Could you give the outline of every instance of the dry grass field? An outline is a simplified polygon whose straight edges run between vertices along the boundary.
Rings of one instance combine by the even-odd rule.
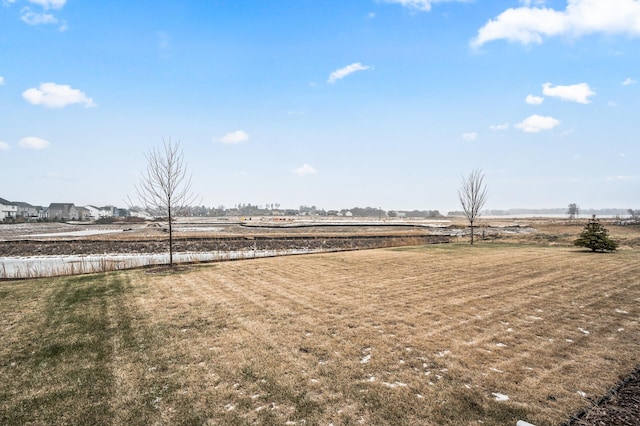
[[[560,423],[598,397],[640,363],[640,251],[630,248],[611,254],[593,254],[563,246],[487,243],[478,245],[453,244],[262,259],[195,266],[178,273],[151,273],[141,270],[94,275],[0,283],[0,424],[294,424],[513,425],[521,418],[539,426]]]

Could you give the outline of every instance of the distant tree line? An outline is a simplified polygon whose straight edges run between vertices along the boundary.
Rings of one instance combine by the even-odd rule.
[[[285,208],[281,208],[279,203],[260,205],[256,205],[249,203],[240,203],[228,208],[222,205],[215,207],[211,207],[203,205],[190,207],[187,213],[188,216],[213,217],[234,216],[291,216],[354,217],[381,218],[399,218],[403,217],[412,218],[431,218],[442,217],[442,214],[437,210],[385,210],[378,207],[355,207],[347,209],[333,210],[327,210],[313,206],[302,205],[297,209]]]

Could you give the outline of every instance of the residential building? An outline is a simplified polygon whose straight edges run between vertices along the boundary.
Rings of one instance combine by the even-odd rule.
[[[49,212],[48,216],[49,220],[79,220],[79,213],[77,209],[73,203],[51,203],[49,207]]]
[[[0,220],[11,219],[15,219],[17,215],[17,205],[2,198],[0,198]]]
[[[34,206],[28,203],[24,202],[13,202],[17,207],[17,211],[16,216],[26,219],[40,219],[42,216],[42,212],[43,208],[40,206]]]
[[[90,210],[84,207],[76,207],[76,208],[78,215],[78,220],[89,220],[93,218],[91,214]]]

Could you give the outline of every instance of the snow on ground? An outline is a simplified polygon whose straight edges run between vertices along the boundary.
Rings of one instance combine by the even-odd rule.
[[[146,266],[168,264],[169,260],[169,254],[114,254],[103,255],[88,255],[9,257],[0,257],[0,278],[8,279],[23,278],[31,278],[89,273],[102,272]],[[209,252],[173,253],[174,263],[189,263],[234,260],[312,253],[323,251],[319,249],[292,249],[284,250],[273,250],[214,251]]]
[[[492,393],[492,394],[495,398],[496,401],[508,401],[509,399],[509,397],[507,395],[496,392]]]
[[[73,237],[88,236],[124,232],[118,229],[110,229],[112,230],[104,229],[89,229],[91,230],[86,230],[63,232],[48,233],[38,234],[33,234],[28,236],[31,237],[39,238],[44,237],[53,237],[51,238],[60,237]]]

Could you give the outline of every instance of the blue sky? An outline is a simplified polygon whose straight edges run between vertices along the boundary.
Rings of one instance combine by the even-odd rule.
[[[202,205],[277,204],[287,208],[313,204],[326,209],[368,206],[390,209],[457,209],[461,176],[482,168],[490,194],[486,208],[562,207],[575,202],[583,208],[640,208],[638,121],[640,114],[640,0],[519,1],[515,0],[267,0],[155,1],[0,0],[0,198],[39,204],[54,202],[125,205],[146,165],[144,153],[169,138],[180,143]]]

